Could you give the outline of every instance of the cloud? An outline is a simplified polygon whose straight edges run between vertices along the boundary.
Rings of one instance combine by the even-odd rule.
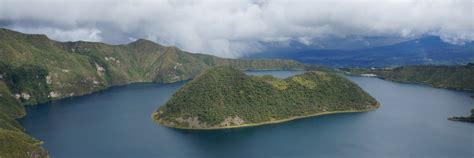
[[[327,37],[357,37],[361,36],[414,37],[424,35],[434,35],[439,36],[447,42],[456,43],[461,43],[474,40],[474,5],[472,0],[105,0],[99,1],[85,0],[0,0],[0,26],[33,33],[44,33],[54,39],[63,41],[76,40],[102,41],[110,43],[128,43],[130,39],[145,38],[167,45],[175,45],[188,51],[212,54],[224,57],[238,57],[246,53],[258,51],[265,48],[260,42],[285,42],[292,40],[308,45],[312,43],[312,39],[321,39]]]
[[[88,41],[98,42],[102,41],[102,37],[99,35],[101,31],[96,29],[90,28],[79,28],[67,30],[57,29],[59,28],[41,27],[37,28],[23,27],[16,27],[15,30],[25,33],[38,34],[36,33],[47,34],[50,38],[55,39],[57,39],[63,41],[75,41],[79,40]]]

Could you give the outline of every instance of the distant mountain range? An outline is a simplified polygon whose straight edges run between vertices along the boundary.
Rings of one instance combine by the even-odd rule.
[[[440,65],[465,64],[474,61],[474,42],[469,42],[462,45],[455,45],[444,42],[438,37],[432,36],[429,36],[418,39],[403,41],[398,43],[368,48],[354,49],[326,49],[318,47],[310,47],[302,45],[297,45],[293,44],[283,48],[273,47],[269,47],[263,52],[251,54],[245,57],[253,59],[260,58],[277,59],[291,59],[299,61],[303,63],[340,67],[390,67],[408,65],[425,65],[429,64]]]

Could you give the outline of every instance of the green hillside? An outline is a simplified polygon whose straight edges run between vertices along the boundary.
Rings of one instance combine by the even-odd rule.
[[[167,83],[191,79],[205,70],[214,66],[224,65],[242,69],[303,69],[304,65],[288,60],[245,60],[220,58],[209,55],[188,53],[172,46],[163,46],[147,40],[140,40],[124,45],[112,45],[94,42],[59,42],[51,40],[44,35],[25,34],[5,29],[0,29],[0,136],[0,157],[45,157],[40,151],[44,151],[36,140],[23,133],[22,129],[14,119],[24,116],[26,113],[23,105],[33,105],[63,98],[87,94],[113,86],[121,85],[136,82],[148,82]],[[25,156],[25,152],[34,155]]]
[[[22,132],[7,130],[0,128],[0,157],[11,158],[25,158],[32,157],[39,158],[48,157],[48,153],[41,147],[42,142],[39,141],[32,138],[26,134]]]
[[[410,83],[414,83],[425,84],[440,88],[444,88],[470,91],[474,91],[474,64],[471,63],[467,65],[447,66],[407,66],[395,68],[383,69],[342,69],[355,74],[374,74],[381,78],[393,81]]]
[[[24,108],[20,102],[10,93],[5,83],[0,80],[0,157],[13,158],[20,157],[18,158],[27,157],[36,157],[40,158],[44,157],[48,157],[47,153],[41,146],[41,142],[33,138],[26,134],[21,126],[15,119],[24,116],[26,113]]]
[[[53,99],[86,94],[112,86],[136,82],[152,82],[167,83],[191,79],[203,70],[215,66],[230,66],[241,69],[302,69],[304,65],[288,60],[251,60],[225,59],[208,55],[188,53],[172,46],[163,46],[143,39],[124,45],[112,45],[94,42],[57,42],[49,39],[43,35],[29,35],[0,28],[0,72],[7,79],[13,93],[18,94],[24,93],[30,95],[29,99],[22,98],[23,103],[29,105],[40,103]],[[30,78],[36,81],[30,82]]]
[[[284,121],[297,118],[337,112],[357,112],[373,110],[378,107],[377,101],[352,82],[340,76],[334,74],[317,71],[312,71],[282,80],[269,76],[248,76],[241,71],[227,67],[217,67],[205,72],[179,89],[166,104],[160,107],[153,115],[154,119],[159,123],[166,126],[178,128],[201,129],[226,128],[256,125]]]

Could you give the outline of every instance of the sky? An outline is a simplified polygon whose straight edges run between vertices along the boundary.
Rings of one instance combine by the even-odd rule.
[[[147,39],[165,45],[174,45],[187,51],[204,53],[225,57],[236,58],[251,52],[257,52],[265,49],[264,43],[284,43],[290,41],[296,41],[305,45],[313,45],[314,41],[329,38],[380,37],[393,37],[410,38],[428,35],[440,36],[443,41],[450,43],[459,44],[474,40],[474,0],[468,0],[33,0],[0,0],[0,27],[7,28],[27,33],[45,34],[52,39],[60,41],[98,41],[113,44],[125,44],[140,38]]]

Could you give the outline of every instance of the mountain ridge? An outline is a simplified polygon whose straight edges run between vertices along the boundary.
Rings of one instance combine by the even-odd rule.
[[[245,58],[254,59],[271,59],[275,58],[286,59],[292,59],[303,63],[314,64],[337,67],[392,67],[408,65],[415,65],[436,64],[438,65],[463,64],[474,61],[474,42],[472,41],[460,45],[450,44],[445,42],[437,36],[427,36],[420,38],[401,42],[395,44],[369,48],[350,50],[324,49],[294,49],[272,50],[267,50],[266,52],[256,53],[248,56]]]

